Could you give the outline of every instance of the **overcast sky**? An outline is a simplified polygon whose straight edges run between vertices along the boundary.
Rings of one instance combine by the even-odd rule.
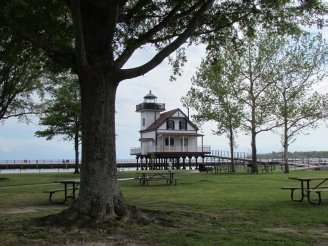
[[[116,99],[116,107],[117,159],[133,159],[136,157],[130,155],[130,147],[140,147],[139,137],[140,123],[140,113],[135,113],[136,105],[143,102],[143,97],[148,94],[150,89],[157,98],[157,103],[165,103],[166,110],[171,110],[179,107],[186,114],[188,113],[186,108],[182,108],[181,97],[186,95],[191,86],[191,79],[205,54],[203,47],[190,47],[187,51],[187,57],[188,61],[186,65],[183,69],[183,76],[178,78],[176,82],[170,82],[169,78],[172,72],[167,60],[163,61],[158,67],[143,76],[133,79],[121,82],[118,89]],[[36,138],[34,135],[35,131],[42,129],[38,125],[38,119],[34,119],[34,124],[27,125],[22,123],[18,124],[16,119],[10,119],[0,126],[0,161],[7,160],[41,160],[74,159],[74,149],[73,142],[66,142],[59,137],[47,142],[44,138]],[[318,129],[308,131],[309,135],[302,135],[298,136],[296,141],[289,147],[289,151],[328,151],[328,129],[323,121]],[[273,151],[278,152],[282,151],[279,134],[269,133],[260,133],[257,138],[257,147],[258,153],[269,153]],[[220,150],[229,151],[228,139],[224,136],[219,137],[211,134],[211,130],[216,128],[216,123],[207,123],[202,128],[202,133],[205,134],[204,141],[204,145],[210,145],[212,150]],[[137,66],[144,63],[154,54],[150,49],[145,49],[134,54],[133,58],[128,65],[130,67]],[[238,148],[235,151],[250,153],[251,143],[250,137],[240,133],[237,139]],[[324,94],[328,93],[328,78],[326,77],[320,84],[316,85],[314,89]],[[323,31],[325,38],[328,39],[328,26]]]

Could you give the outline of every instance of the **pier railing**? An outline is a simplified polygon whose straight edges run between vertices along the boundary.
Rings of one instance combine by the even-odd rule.
[[[20,159],[16,160],[0,160],[0,170],[11,170],[18,169],[22,170],[27,169],[71,169],[75,168],[75,159],[30,159],[32,160],[25,159],[23,160]],[[310,156],[300,156],[296,157],[294,156],[288,159],[289,167],[302,168],[319,167],[319,166],[328,168],[328,155],[326,156],[320,156],[316,157]],[[196,162],[195,157],[190,160],[191,166],[195,167],[198,163],[206,163],[213,166],[215,163],[230,162],[230,151],[211,150],[213,151],[203,159],[199,157]],[[119,169],[130,168],[137,168],[146,163],[146,159],[138,159],[132,158],[130,159],[117,159],[117,166]],[[280,163],[281,169],[284,162],[281,155],[258,154],[258,162],[273,162]],[[236,165],[244,165],[247,163],[251,162],[251,157],[249,153],[239,152],[235,152],[234,156]],[[184,161],[188,164],[189,160],[187,157]],[[170,160],[174,165],[175,160]],[[79,166],[81,165],[81,161],[79,161]]]

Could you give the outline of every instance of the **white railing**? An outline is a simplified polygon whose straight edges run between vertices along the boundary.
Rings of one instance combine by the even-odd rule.
[[[148,147],[145,152],[147,153],[142,153],[142,149],[139,147],[132,147],[130,150],[130,155],[144,154],[160,152],[180,152],[184,153],[189,152],[211,152],[211,148],[209,145],[199,146],[193,146],[183,147],[183,148],[180,146],[170,146],[164,145],[166,146],[160,145],[162,146],[158,146]]]
[[[142,153],[142,149],[139,147],[134,147],[130,148],[130,155],[134,155],[141,154]]]

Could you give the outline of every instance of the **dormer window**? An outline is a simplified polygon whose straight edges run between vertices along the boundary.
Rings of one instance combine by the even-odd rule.
[[[172,120],[168,120],[167,123],[167,130],[174,130],[174,121]]]
[[[185,120],[181,120],[179,123],[179,129],[182,130],[187,130],[187,121]]]

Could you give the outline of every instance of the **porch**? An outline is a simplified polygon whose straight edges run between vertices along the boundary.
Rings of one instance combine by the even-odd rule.
[[[143,149],[140,147],[134,147],[130,148],[130,155],[148,155],[155,154],[153,155],[160,154],[185,154],[187,155],[193,153],[191,154],[196,154],[198,153],[199,155],[204,154],[210,154],[211,152],[211,148],[209,145],[197,146],[187,146],[163,145],[159,145],[157,146],[147,146],[147,147]]]

